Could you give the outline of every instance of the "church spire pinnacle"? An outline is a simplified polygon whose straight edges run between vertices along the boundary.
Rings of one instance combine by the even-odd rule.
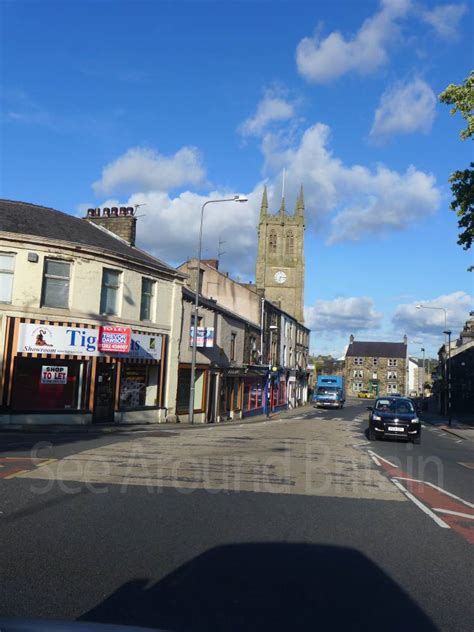
[[[296,205],[295,216],[300,217],[304,217],[304,198],[303,185],[301,185],[300,192],[298,196]]]
[[[285,205],[285,199],[284,194],[282,197],[281,204],[279,212],[281,219],[283,219],[285,215],[286,210]]]
[[[265,184],[264,188],[262,198],[260,213],[260,217],[262,221],[265,217],[266,217],[268,209],[268,208],[267,188]]]

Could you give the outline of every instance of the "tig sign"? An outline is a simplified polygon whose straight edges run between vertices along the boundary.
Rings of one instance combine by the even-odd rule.
[[[68,368],[67,366],[42,366],[41,379],[41,384],[67,384]]]

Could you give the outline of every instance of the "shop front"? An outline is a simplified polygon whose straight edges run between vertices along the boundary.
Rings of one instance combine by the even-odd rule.
[[[268,368],[250,368],[243,379],[243,403],[242,412],[244,417],[247,417],[262,414],[265,412],[265,402],[266,384],[268,373]]]
[[[0,423],[61,423],[78,424],[124,422],[157,422],[166,416],[163,403],[165,336],[161,334],[134,330],[126,326],[96,326],[88,324],[52,322],[9,317],[7,321],[2,374]]]
[[[277,367],[271,367],[271,369],[268,373],[268,381],[266,387],[270,410],[272,412],[284,410],[288,408],[287,391],[287,372]]]

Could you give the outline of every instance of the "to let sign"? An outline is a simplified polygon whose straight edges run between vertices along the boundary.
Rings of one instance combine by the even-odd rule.
[[[111,326],[101,326],[99,329],[98,348],[99,352],[128,353],[130,349],[131,337],[131,330],[129,327]]]
[[[68,368],[67,366],[42,366],[41,379],[41,384],[67,384]]]

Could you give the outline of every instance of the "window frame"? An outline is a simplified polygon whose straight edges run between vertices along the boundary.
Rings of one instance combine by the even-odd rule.
[[[155,296],[155,291],[156,281],[148,277],[142,277],[141,288],[140,315],[140,321],[150,322],[154,320],[154,307],[153,300]],[[148,296],[148,317],[143,316],[143,302],[144,296]],[[149,294],[144,292],[144,285],[149,282],[150,290]]]
[[[294,233],[292,230],[288,230],[286,233],[285,245],[286,255],[291,256],[293,256],[295,251],[295,238]]]
[[[10,297],[9,300],[0,300],[0,304],[12,304],[13,290],[14,277],[15,267],[15,261],[16,253],[6,252],[0,252],[0,256],[10,258],[12,261],[12,266],[11,270],[0,268],[0,275],[11,275]]]
[[[277,231],[273,229],[269,231],[268,250],[269,254],[276,254],[277,252],[278,242],[278,238]]]
[[[71,275],[72,261],[70,260],[59,257],[45,257],[43,263],[42,283],[41,294],[41,307],[60,309],[70,309],[70,297]],[[67,280],[67,298],[66,305],[53,305],[46,302],[46,295],[47,279],[63,280]],[[47,273],[47,268],[48,262],[52,262],[56,263],[65,264],[68,266],[68,277]]]
[[[353,380],[356,379],[363,379],[363,369],[357,369],[353,370]]]
[[[353,364],[357,366],[362,366],[363,364],[363,358],[361,357],[354,357],[354,361]]]
[[[235,332],[231,332],[230,347],[230,354],[229,358],[231,362],[236,360],[236,349],[237,333]]]
[[[101,315],[112,316],[120,316],[120,293],[122,282],[122,272],[123,271],[111,268],[103,267],[102,270],[101,292],[100,299],[100,307],[99,311]],[[116,292],[116,299],[114,307],[116,311],[112,312],[107,312],[104,308],[107,302],[104,299],[104,288],[115,288]],[[117,286],[113,286],[104,284],[105,272],[117,274]]]
[[[388,358],[388,367],[389,367],[393,368],[398,366],[398,359],[396,358]]]

